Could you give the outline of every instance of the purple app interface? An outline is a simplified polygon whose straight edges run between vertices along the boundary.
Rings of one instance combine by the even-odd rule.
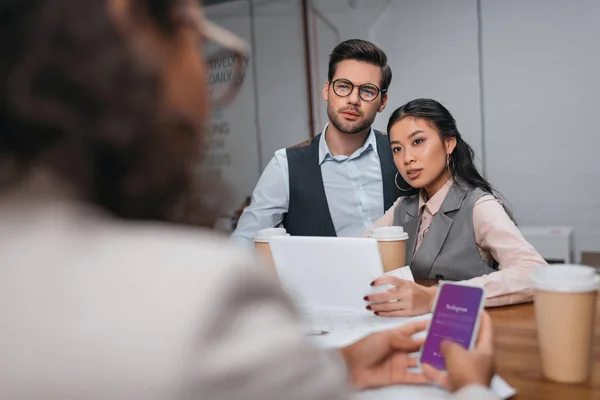
[[[445,363],[440,351],[440,342],[445,339],[451,340],[461,345],[465,348],[469,348],[477,320],[483,293],[482,288],[446,284],[441,287],[436,307],[432,319],[421,358],[421,362],[429,364],[439,369],[445,369]]]

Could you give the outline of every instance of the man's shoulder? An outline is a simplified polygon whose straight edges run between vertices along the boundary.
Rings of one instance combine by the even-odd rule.
[[[382,148],[386,149],[390,149],[391,154],[391,150],[389,144],[389,140],[390,140],[388,135],[387,132],[377,131],[379,130],[374,130],[373,129],[375,142],[379,150],[383,149]]]
[[[299,148],[303,148],[309,146],[312,142],[313,138],[309,139],[291,146],[287,147],[286,150],[294,149]]]
[[[286,152],[291,151],[301,151],[308,148],[312,144],[319,141],[321,134],[318,134],[318,135],[296,144],[288,147],[286,148]]]

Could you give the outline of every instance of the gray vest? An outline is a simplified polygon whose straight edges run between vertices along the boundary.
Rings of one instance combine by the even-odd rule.
[[[429,229],[416,253],[415,248],[421,219],[418,213],[418,207],[419,199],[418,195],[407,197],[399,203],[395,210],[394,217],[394,225],[402,226],[409,236],[406,253],[407,263],[411,268],[413,274],[416,279],[437,279],[453,281],[465,280],[494,272],[495,261],[490,264],[482,259],[475,238],[473,223],[473,209],[477,200],[488,193],[478,188],[472,188],[465,184],[457,181],[453,184],[440,209],[433,219]]]
[[[330,212],[324,186],[319,161],[319,142],[321,133],[311,140],[287,149],[289,177],[289,196],[288,211],[284,216],[282,224],[292,236],[337,236]],[[398,197],[417,193],[416,191],[402,192],[395,186],[395,177],[397,169],[394,163],[388,136],[375,130],[375,135],[381,168],[383,191],[384,211],[390,208]],[[403,187],[407,186],[399,174],[397,183]]]

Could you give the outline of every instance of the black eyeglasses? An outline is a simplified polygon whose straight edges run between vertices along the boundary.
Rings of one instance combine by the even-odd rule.
[[[359,87],[358,88],[359,97],[364,101],[369,102],[374,101],[378,97],[380,92],[384,93],[387,92],[387,89],[381,89],[375,85],[370,83],[366,83],[358,86],[353,84],[352,82],[346,79],[341,78],[335,80],[331,82],[335,94],[341,97],[346,97],[350,95],[353,91],[355,87]]]

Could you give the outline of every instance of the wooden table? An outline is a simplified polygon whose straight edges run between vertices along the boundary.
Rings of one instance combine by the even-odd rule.
[[[533,304],[517,305],[488,309],[493,322],[495,339],[495,352],[497,373],[517,390],[517,395],[512,399],[565,399],[572,400],[600,399],[600,297],[598,297],[596,312],[596,330],[593,346],[593,366],[591,378],[586,382],[579,384],[560,384],[544,378],[541,367],[541,361],[538,346],[537,330]]]

